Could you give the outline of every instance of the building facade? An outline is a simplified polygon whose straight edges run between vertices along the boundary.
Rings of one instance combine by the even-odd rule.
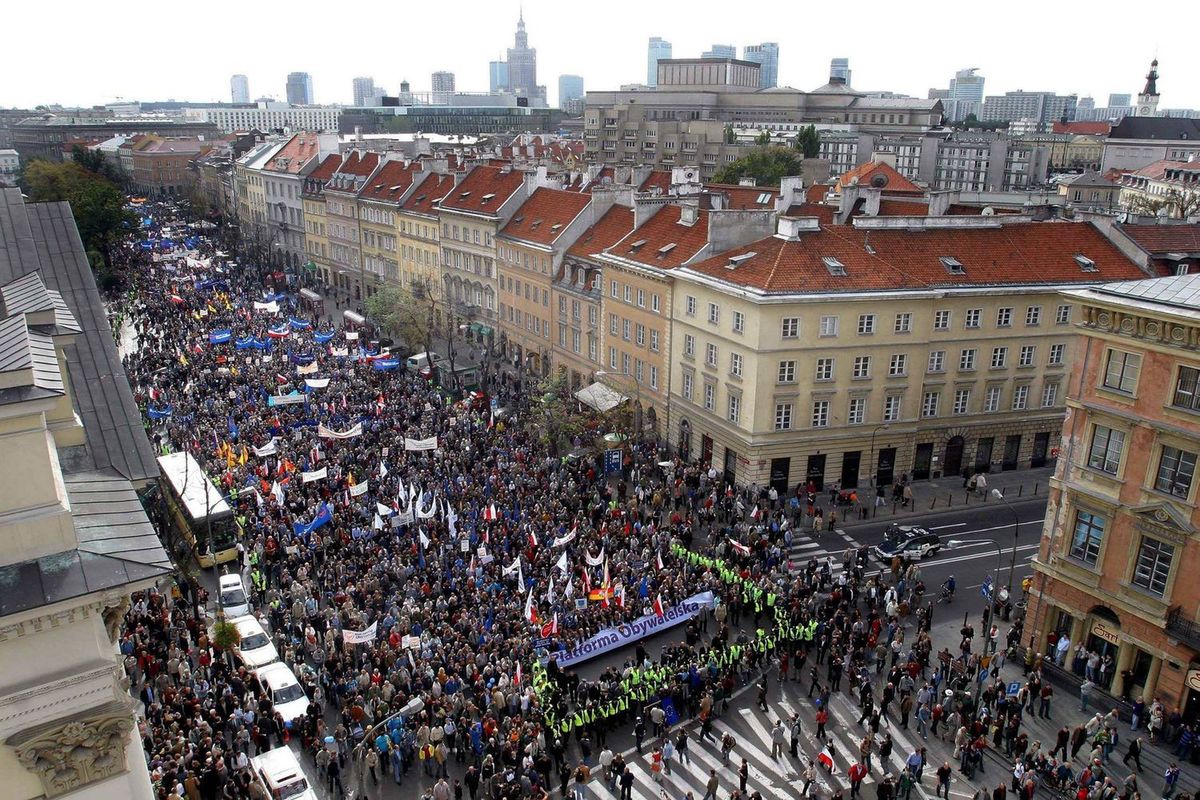
[[[743,48],[743,60],[758,63],[760,67],[760,88],[766,89],[778,86],[778,71],[779,49],[778,43],[772,42],[766,42],[760,44],[748,45]]]
[[[417,184],[400,205],[397,212],[398,249],[402,284],[416,292],[432,294],[437,302],[436,312],[438,328],[442,326],[441,315],[446,311],[440,267],[441,257],[438,209],[441,200],[452,191],[460,174],[426,172],[416,177]]]
[[[849,58],[843,57],[836,57],[831,59],[830,66],[830,76],[839,78],[848,86],[852,86],[852,72],[850,65]]]
[[[266,132],[288,128],[320,132],[335,132],[339,130],[341,109],[334,107],[294,108],[282,103],[262,102],[253,107],[231,108],[192,108],[185,111],[187,116],[211,125],[217,130],[225,132],[256,130]]]
[[[293,72],[288,74],[286,82],[286,100],[289,105],[311,105],[313,101],[312,78],[307,72]]]
[[[565,103],[584,98],[584,80],[582,76],[565,74],[559,76],[558,89],[558,97],[559,107],[563,108]]]
[[[646,86],[653,87],[657,85],[658,77],[658,61],[672,58],[672,44],[659,37],[651,37],[648,42],[647,69],[647,77]]]
[[[1071,672],[1077,645],[1112,661],[1096,682],[1112,694],[1163,702],[1169,712],[1177,707],[1191,723],[1200,717],[1200,587],[1190,577],[1200,565],[1195,467],[1200,449],[1200,424],[1197,420],[1197,378],[1200,374],[1200,306],[1196,301],[1200,276],[1189,275],[1114,284],[1066,293],[1064,299],[1077,307],[1077,336],[1060,463],[1051,484],[1047,516],[1028,603],[1030,646],[1048,654],[1058,636],[1069,636],[1070,648],[1063,667]]]
[[[1048,464],[1060,432],[1072,337],[1070,305],[1057,296],[1061,287],[1144,275],[1091,224],[1002,223],[995,216],[920,219],[855,218],[853,225],[823,226],[814,218],[780,219],[778,235],[752,242],[676,271],[672,302],[670,440],[683,456],[715,465],[740,484],[774,485],[782,494],[806,483],[847,487],[889,486],[903,474],[916,479]]]
[[[236,74],[231,77],[231,101],[234,103],[250,103],[250,95],[249,84],[247,76],[242,74]]]
[[[377,93],[374,79],[370,77],[355,77],[352,82],[353,105],[359,107],[373,106],[377,104]]]
[[[358,196],[358,211],[364,280],[368,297],[381,286],[388,284],[394,287],[402,285],[399,256],[398,213],[421,171],[420,163],[396,159],[385,162],[363,187]]]
[[[1074,95],[1061,96],[1050,92],[1031,92],[1018,90],[999,95],[987,96],[984,100],[979,118],[984,121],[1009,121],[1025,119],[1035,120],[1041,131],[1050,130],[1053,123],[1064,119],[1073,120],[1078,97]]]
[[[507,50],[508,89],[519,97],[530,98],[538,98],[544,102],[545,98],[545,89],[537,84],[537,61],[536,48],[530,48],[522,12],[519,19],[514,39],[514,46]]]
[[[335,285],[336,270],[333,264],[328,236],[328,224],[324,191],[326,185],[343,162],[340,154],[332,154],[325,157],[317,167],[303,177],[301,197],[304,217],[306,263],[312,263],[316,268],[316,273],[325,285]]]
[[[365,299],[361,241],[357,195],[380,166],[381,158],[379,154],[354,150],[349,153],[324,187],[326,214],[326,227],[334,276],[334,285],[346,292],[356,301]]]
[[[303,195],[304,176],[319,165],[324,157],[336,152],[338,144],[336,135],[308,133],[300,133],[288,139],[262,167],[263,190],[266,207],[266,222],[271,231],[271,260],[294,269],[307,262]]]

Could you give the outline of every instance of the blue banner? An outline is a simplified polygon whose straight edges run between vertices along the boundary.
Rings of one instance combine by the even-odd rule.
[[[668,696],[662,699],[661,706],[665,713],[665,722],[667,726],[673,726],[677,724],[679,720],[679,714],[674,705],[672,697]]]
[[[288,323],[293,330],[305,330],[311,327],[311,323],[291,317],[288,321]]]
[[[233,335],[231,329],[223,329],[210,332],[209,337],[210,344],[219,344],[231,342]]]
[[[390,358],[384,359],[376,359],[372,361],[372,368],[379,371],[389,371],[398,368],[400,362],[398,359]]]
[[[307,524],[297,523],[293,524],[295,535],[302,537],[307,538],[311,533],[332,521],[332,515],[327,503],[321,503],[313,520]]]
[[[148,407],[147,412],[149,419],[157,421],[172,415],[173,411],[173,407],[170,405],[162,408]]]
[[[323,333],[319,331],[314,331],[313,337],[315,342],[319,344],[323,344],[332,340],[336,334],[336,332]]]

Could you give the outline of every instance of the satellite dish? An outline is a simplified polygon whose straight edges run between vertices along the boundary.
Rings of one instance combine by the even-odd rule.
[[[981,212],[981,216],[994,216],[995,212],[994,207],[988,206],[983,208]]]

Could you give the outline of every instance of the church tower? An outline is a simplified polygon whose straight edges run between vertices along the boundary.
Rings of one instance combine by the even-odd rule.
[[[1158,116],[1158,109],[1159,95],[1156,84],[1158,77],[1158,62],[1155,58],[1151,63],[1150,71],[1146,76],[1146,85],[1138,96],[1135,111],[1135,116],[1144,117]]]

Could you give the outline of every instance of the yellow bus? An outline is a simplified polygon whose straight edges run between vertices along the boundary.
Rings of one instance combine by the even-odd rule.
[[[199,567],[204,568],[235,560],[237,555],[236,545],[242,533],[232,508],[219,489],[204,472],[193,456],[185,451],[160,456],[158,460],[162,477],[162,485],[172,519],[180,536],[193,547]]]

